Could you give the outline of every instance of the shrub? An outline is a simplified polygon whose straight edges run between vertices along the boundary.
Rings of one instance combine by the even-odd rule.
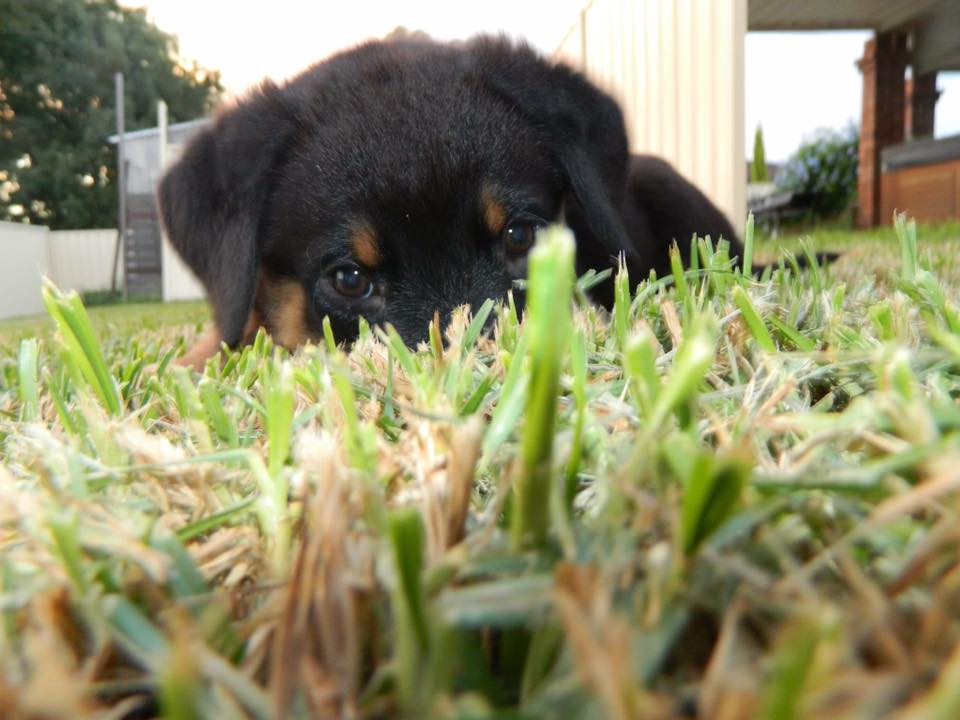
[[[83,303],[86,307],[93,307],[117,304],[124,302],[123,294],[121,291],[101,290],[84,291],[81,296]]]
[[[823,128],[817,131],[798,148],[779,172],[776,181],[779,186],[793,192],[804,200],[814,215],[828,217],[842,212],[848,207],[855,196],[857,187],[859,129],[852,124],[841,130]]]

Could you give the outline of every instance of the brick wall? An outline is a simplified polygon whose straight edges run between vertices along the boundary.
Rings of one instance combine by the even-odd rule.
[[[907,35],[901,32],[879,33],[865,44],[864,55],[858,63],[863,76],[863,89],[858,184],[859,203],[858,210],[858,226],[871,227],[883,221],[880,217],[880,153],[883,147],[903,142],[905,135],[905,73],[908,62]]]

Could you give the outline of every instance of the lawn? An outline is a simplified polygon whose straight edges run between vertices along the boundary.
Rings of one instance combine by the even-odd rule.
[[[199,304],[104,308],[85,314],[77,304],[48,289],[52,320],[0,323],[0,539],[0,717],[196,717],[937,718],[960,718],[960,313],[958,309],[960,225],[918,228],[904,224],[876,236],[813,234],[812,247],[847,252],[834,266],[797,273],[788,262],[756,279],[729,270],[725,254],[701,242],[696,265],[651,283],[617,276],[617,305],[609,315],[583,301],[586,278],[573,285],[571,240],[561,232],[541,240],[531,261],[528,316],[487,304],[412,352],[393,333],[365,328],[349,353],[329,339],[290,355],[264,337],[195,375],[170,363],[207,317]],[[494,337],[479,333],[489,312],[499,316]],[[773,260],[773,248],[758,245],[756,256]]]
[[[171,337],[175,338],[184,333],[184,325],[198,326],[207,321],[210,315],[204,302],[142,303],[135,302],[90,308],[88,314],[96,332],[107,342],[122,340],[139,333],[152,335],[173,330]],[[40,316],[0,320],[0,352],[6,355],[15,354],[21,340],[31,337],[39,337],[49,341],[54,325],[48,314]]]

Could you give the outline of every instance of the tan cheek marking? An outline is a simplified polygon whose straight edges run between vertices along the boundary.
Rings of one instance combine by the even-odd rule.
[[[502,233],[506,225],[507,219],[506,211],[503,205],[496,197],[493,191],[489,188],[484,188],[481,197],[481,201],[484,220],[488,228],[493,235],[498,236]]]
[[[265,320],[264,324],[276,343],[292,350],[304,343],[309,337],[306,325],[306,294],[301,284],[293,280],[272,280],[263,282],[260,307]]]
[[[372,269],[377,267],[381,261],[381,257],[376,235],[372,227],[365,223],[355,226],[351,234],[351,242],[356,258],[366,267]]]

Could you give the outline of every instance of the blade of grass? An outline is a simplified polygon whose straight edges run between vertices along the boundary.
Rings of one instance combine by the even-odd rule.
[[[199,396],[208,419],[216,434],[223,443],[231,447],[236,447],[239,443],[239,436],[236,422],[229,417],[223,405],[223,401],[217,391],[217,381],[204,377],[198,384]]]
[[[59,337],[63,344],[63,358],[93,391],[110,414],[116,416],[121,413],[122,402],[116,382],[106,365],[101,349],[88,316],[78,295],[74,292],[63,294],[52,282],[45,278],[42,290],[43,300],[59,331]]]
[[[465,354],[473,347],[476,341],[486,324],[489,317],[495,306],[494,300],[488,299],[484,301],[480,307],[475,313],[463,336],[461,352]]]
[[[500,390],[498,403],[493,412],[482,446],[482,454],[478,466],[478,473],[483,474],[491,463],[495,452],[500,448],[517,426],[522,415],[527,395],[528,375],[524,371],[524,362],[530,335],[523,332],[516,346],[505,378]]]
[[[108,595],[101,600],[100,609],[112,634],[119,644],[144,667],[156,672],[162,671],[169,656],[169,643],[161,630],[146,616],[142,610],[125,597],[120,595]]]
[[[201,695],[202,687],[200,671],[187,637],[181,635],[174,640],[168,660],[161,670],[159,680],[159,698],[164,720],[200,720],[203,716],[201,709]]]
[[[568,350],[571,327],[571,307],[574,278],[574,259],[575,247],[572,234],[568,229],[553,227],[539,233],[536,246],[529,255],[528,316],[530,340],[530,378],[522,446],[522,470],[514,486],[512,524],[512,538],[515,549],[530,544],[537,547],[544,542],[548,530],[551,465],[560,375]],[[621,287],[627,282],[624,270],[618,279]]]
[[[659,390],[650,417],[649,430],[655,432],[680,405],[696,395],[700,385],[715,356],[717,340],[716,320],[711,316],[705,314],[696,317],[685,333],[666,383]]]
[[[612,313],[613,327],[613,333],[617,343],[617,348],[622,352],[625,348],[630,326],[631,295],[629,274],[622,254],[618,259],[618,268],[614,283],[614,305]]]
[[[732,515],[737,506],[750,474],[750,465],[742,460],[734,458],[716,458],[708,454],[701,454],[693,463],[684,484],[684,492],[681,508],[681,536],[683,552],[688,555],[692,553]]]
[[[39,416],[39,383],[38,379],[39,359],[39,342],[36,338],[21,340],[18,358],[18,389],[21,405],[21,419],[26,422],[35,421]]]
[[[762,350],[769,353],[776,352],[776,346],[770,334],[742,286],[736,285],[731,292],[731,298],[740,311],[743,319],[755,340]]]
[[[419,511],[413,508],[406,508],[391,513],[389,519],[389,534],[393,555],[396,586],[393,593],[393,603],[396,616],[397,648],[397,678],[399,701],[407,717],[423,717],[428,706],[430,687],[430,679],[424,676],[428,667],[431,639],[422,582],[424,530]]]
[[[908,221],[906,213],[900,213],[894,215],[894,225],[901,252],[901,277],[903,281],[909,283],[913,281],[919,271],[916,223],[913,219]]]
[[[742,262],[740,266],[740,275],[752,275],[754,248],[754,215],[749,211],[744,232],[743,255]]]
[[[268,467],[271,477],[278,477],[290,454],[295,392],[294,378],[292,368],[287,361],[273,362],[265,368],[263,379],[265,422],[269,444],[268,455]]]
[[[582,464],[584,427],[587,409],[587,361],[586,342],[582,330],[577,330],[573,335],[570,360],[573,379],[572,390],[575,404],[574,408],[575,418],[570,452],[567,464],[563,495],[563,506],[568,514],[572,514],[574,501],[578,485],[578,473]]]
[[[179,539],[184,542],[214,530],[222,526],[236,521],[243,517],[252,508],[257,498],[249,498],[218,512],[209,515],[201,519],[187,524],[177,529],[176,534]]]

